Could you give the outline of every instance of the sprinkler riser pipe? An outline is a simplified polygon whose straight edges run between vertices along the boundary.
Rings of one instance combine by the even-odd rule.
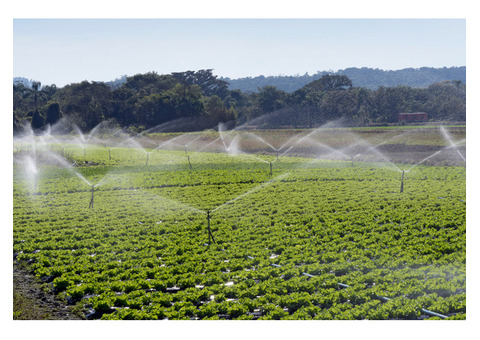
[[[89,206],[89,208],[93,209],[94,199],[94,188],[95,188],[93,184],[92,187],[92,191],[91,189],[92,194]]]
[[[190,160],[190,156],[187,156],[188,161],[190,169],[191,170],[192,170],[192,166]]]
[[[213,237],[213,235],[210,228],[210,211],[207,211],[207,226],[208,236],[209,234],[208,243],[210,244],[212,240],[213,242],[214,244],[215,242],[215,241]]]
[[[403,193],[404,189],[404,175],[405,171],[402,171],[402,178],[401,182],[400,193]]]

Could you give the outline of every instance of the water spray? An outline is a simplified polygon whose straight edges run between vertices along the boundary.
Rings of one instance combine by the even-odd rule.
[[[404,175],[405,171],[402,171],[402,177],[401,182],[400,193],[403,193],[404,187]]]
[[[92,188],[91,192],[92,194],[89,206],[89,208],[93,209],[94,201],[94,190],[95,186],[93,185],[92,184]]]
[[[212,243],[211,242],[212,239],[214,244],[215,242],[213,235],[211,231],[210,224],[210,211],[207,211],[207,225],[209,238],[208,240],[208,244]]]

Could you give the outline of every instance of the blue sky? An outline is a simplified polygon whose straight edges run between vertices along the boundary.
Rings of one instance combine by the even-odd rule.
[[[41,81],[43,85],[52,84],[60,86],[85,80],[94,81],[109,81],[121,76],[154,71],[160,74],[210,68],[216,75],[233,78],[262,75],[292,75],[342,69],[350,67],[368,67],[393,70],[409,67],[445,67],[466,65],[466,21],[462,19],[13,19],[13,75]]]

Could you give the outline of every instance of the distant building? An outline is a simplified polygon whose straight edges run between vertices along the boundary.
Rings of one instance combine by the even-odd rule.
[[[399,113],[398,116],[398,121],[401,122],[426,122],[428,121],[428,117],[427,113],[423,112],[417,112],[413,113]]]

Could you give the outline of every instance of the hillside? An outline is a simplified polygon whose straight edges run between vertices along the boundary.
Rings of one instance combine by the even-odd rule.
[[[349,68],[335,72],[324,71],[320,71],[313,75],[281,76],[272,76],[266,77],[262,75],[254,77],[248,77],[235,79],[225,78],[219,78],[230,84],[230,90],[238,89],[244,92],[257,92],[259,87],[270,86],[275,86],[279,89],[290,93],[315,80],[320,79],[323,75],[328,74],[346,75],[351,80],[354,87],[363,87],[374,90],[380,87],[392,87],[401,85],[419,88],[425,88],[434,83],[447,80],[457,80],[466,85],[466,66],[437,68],[424,67],[416,69],[412,68],[408,68],[399,70],[384,70],[368,68]]]

